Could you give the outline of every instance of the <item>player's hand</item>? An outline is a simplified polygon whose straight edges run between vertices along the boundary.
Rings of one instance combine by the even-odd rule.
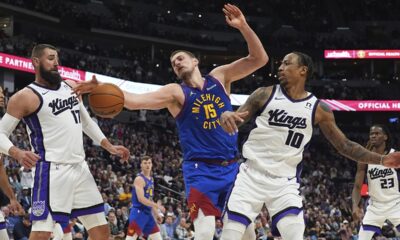
[[[89,93],[94,89],[100,84],[97,79],[95,75],[93,75],[91,80],[89,81],[85,81],[79,82],[72,88],[72,92],[78,96],[78,97],[84,94],[85,93]]]
[[[25,213],[24,209],[23,208],[20,204],[16,199],[10,199],[10,202],[8,206],[11,212],[15,215],[24,215]]]
[[[400,168],[400,152],[392,152],[394,153],[389,153],[389,154],[384,156],[382,163],[383,163],[383,166],[390,168]]]
[[[223,9],[221,10],[223,11],[225,15],[226,21],[230,26],[236,28],[236,29],[240,29],[247,24],[246,20],[243,14],[240,9],[236,6],[231,4],[225,4]]]
[[[10,150],[10,156],[17,160],[21,166],[22,165],[24,168],[29,169],[30,169],[36,165],[37,161],[41,159],[41,157],[33,152],[19,149],[15,148],[17,147],[12,147]]]
[[[109,150],[109,151],[111,154],[119,156],[123,162],[127,162],[130,156],[130,152],[126,147],[119,145],[113,145]]]
[[[238,128],[237,123],[241,123],[244,122],[243,116],[244,117],[248,115],[248,111],[242,112],[236,112],[226,111],[221,115],[220,120],[221,125],[225,131],[232,135],[236,134],[238,132]]]
[[[360,207],[356,206],[358,207],[353,207],[352,215],[354,220],[354,221],[359,222],[362,220],[363,215],[363,211]]]

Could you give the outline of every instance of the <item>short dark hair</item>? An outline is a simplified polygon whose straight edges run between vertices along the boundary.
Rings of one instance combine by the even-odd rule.
[[[31,58],[35,57],[39,57],[43,54],[43,50],[47,48],[54,50],[58,52],[58,50],[55,46],[48,44],[37,44],[39,45],[35,45],[32,50],[31,57]]]
[[[308,70],[307,69],[307,73],[306,80],[309,80],[312,76],[314,72],[314,68],[312,58],[308,55],[304,53],[296,51],[292,52],[292,53],[297,55],[298,57],[298,64],[301,66],[306,66]]]
[[[176,50],[172,52],[170,56],[170,59],[175,55],[180,52],[183,52],[187,54],[192,58],[196,58],[195,54],[192,53],[192,52],[185,50]]]
[[[141,157],[140,160],[141,164],[143,161],[147,161],[152,159],[150,156],[146,155],[145,155]]]

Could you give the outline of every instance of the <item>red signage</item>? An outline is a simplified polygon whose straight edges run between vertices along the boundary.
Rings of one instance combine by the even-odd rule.
[[[400,100],[392,101],[369,100],[361,100],[363,101],[355,100],[331,100],[325,99],[324,102],[330,105],[331,109],[335,111],[400,111]]]
[[[2,53],[0,53],[0,67],[1,67],[23,71],[27,72],[34,73],[34,69],[30,59]],[[61,66],[60,67],[59,65],[58,70],[63,79],[71,79],[77,81],[84,81],[86,72],[79,70]]]
[[[400,58],[400,50],[325,50],[324,53],[324,57],[327,59],[395,59]]]

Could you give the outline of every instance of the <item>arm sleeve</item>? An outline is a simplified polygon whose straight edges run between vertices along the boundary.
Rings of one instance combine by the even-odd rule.
[[[86,109],[82,102],[81,104],[80,102],[80,107],[82,126],[84,133],[92,139],[95,143],[100,144],[103,139],[107,139],[103,133],[100,128],[92,119]]]
[[[14,146],[12,142],[10,141],[9,137],[10,135],[14,130],[20,121],[20,120],[14,117],[7,113],[3,116],[3,117],[0,122],[0,152],[4,154],[8,155],[9,149]]]

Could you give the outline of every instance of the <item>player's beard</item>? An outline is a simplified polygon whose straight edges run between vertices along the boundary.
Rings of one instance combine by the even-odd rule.
[[[41,74],[42,79],[43,79],[51,86],[59,86],[60,82],[61,84],[62,79],[57,70],[55,73],[55,69],[51,70],[46,70],[41,66],[39,66],[40,76]]]

